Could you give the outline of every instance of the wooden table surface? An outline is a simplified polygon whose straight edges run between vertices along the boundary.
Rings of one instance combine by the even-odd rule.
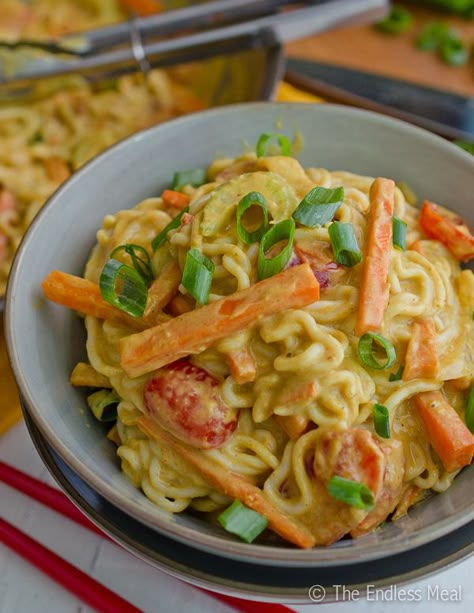
[[[474,21],[470,21],[439,11],[415,7],[408,3],[396,3],[404,6],[414,15],[414,25],[410,31],[400,35],[383,34],[371,25],[343,28],[293,42],[287,46],[287,51],[290,56],[311,59],[378,73],[466,95],[474,96],[474,62],[472,58],[465,67],[452,67],[446,64],[434,53],[421,52],[413,46],[418,33],[424,24],[430,21],[445,21],[458,30],[466,44],[470,45],[474,44]]]

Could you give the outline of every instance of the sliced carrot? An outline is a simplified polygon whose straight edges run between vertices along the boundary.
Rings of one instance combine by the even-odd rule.
[[[138,421],[138,425],[143,432],[168,448],[172,449],[200,473],[205,480],[219,491],[230,498],[239,500],[246,506],[266,517],[269,522],[269,528],[286,540],[303,548],[309,548],[315,546],[315,539],[307,528],[281,511],[265,498],[265,494],[257,487],[241,476],[217,464],[212,460],[208,458],[200,451],[192,448],[177,440],[165,431],[149,417],[141,417]]]
[[[161,195],[162,200],[167,206],[171,206],[181,210],[188,206],[190,201],[190,197],[183,193],[168,189],[163,191]]]
[[[238,384],[242,384],[253,381],[255,380],[257,371],[255,360],[247,347],[242,348],[227,354],[227,361],[233,378]]]
[[[70,382],[73,386],[77,386],[105,388],[112,388],[112,386],[109,379],[94,369],[92,365],[81,362],[80,361],[74,368],[70,376]]]
[[[221,339],[255,324],[262,318],[285,310],[301,308],[316,301],[319,297],[319,286],[308,264],[303,264],[289,269],[229,296],[137,334],[136,333],[120,340],[121,366],[129,377],[136,377],[159,368],[176,360],[194,353],[200,353]]]
[[[140,16],[148,16],[159,12],[163,10],[160,0],[120,0],[120,2],[124,8],[133,11]]]
[[[426,235],[430,238],[435,239],[444,244],[454,257],[461,261],[467,261],[474,257],[474,236],[462,218],[458,216],[454,213],[432,202],[425,200],[421,208],[419,223]]]
[[[370,204],[369,223],[366,252],[362,272],[358,310],[355,332],[358,337],[369,331],[379,331],[383,323],[383,318],[389,300],[388,275],[392,243],[392,224],[394,205],[395,184],[391,179],[377,178],[373,183],[370,190]]]
[[[436,342],[436,330],[434,322],[432,318],[418,320],[413,322],[410,327],[410,338],[407,349],[402,377],[402,381],[408,381],[419,378],[436,378],[439,370],[439,360]]]
[[[148,290],[148,297],[144,315],[144,319],[151,324],[158,323],[155,320],[162,310],[176,294],[181,281],[182,275],[181,270],[177,262],[173,261],[167,265],[159,276],[152,283]]]
[[[440,458],[446,470],[452,472],[470,464],[474,454],[474,437],[468,429],[456,411],[447,401],[440,391],[418,393],[415,397],[415,404],[422,419],[429,439],[432,446]]]
[[[308,418],[302,415],[292,415],[284,416],[276,415],[275,418],[276,421],[289,437],[294,440],[299,438],[306,430],[310,422]]]
[[[167,311],[174,317],[176,317],[192,310],[193,310],[193,299],[186,295],[178,294],[172,298],[167,306]]]
[[[49,273],[42,283],[42,288],[46,298],[56,303],[74,310],[86,315],[91,315],[100,319],[106,319],[136,330],[142,330],[147,327],[143,320],[133,317],[104,301],[98,285],[85,279],[56,270]]]

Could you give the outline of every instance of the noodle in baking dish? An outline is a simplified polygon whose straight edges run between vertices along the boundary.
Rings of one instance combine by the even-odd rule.
[[[266,134],[260,140],[256,153],[215,161],[207,168],[176,174],[171,189],[105,218],[82,279],[54,271],[42,283],[47,298],[85,313],[88,363],[78,364],[71,376],[72,383],[101,389],[88,396],[91,408],[101,420],[110,407],[116,407],[109,436],[115,443],[123,472],[161,509],[175,514],[189,508],[203,513],[249,542],[267,526],[286,540],[301,547],[331,544],[346,535],[359,538],[389,519],[397,519],[429,493],[446,491],[461,468],[470,464],[474,451],[473,336],[474,274],[459,265],[474,255],[474,238],[461,219],[435,203],[425,201],[420,211],[392,180],[318,168],[304,168],[288,154],[286,137]],[[281,149],[274,156],[268,141],[277,139]],[[145,297],[141,300],[137,287],[145,285]]]
[[[0,296],[4,295],[11,262],[23,235],[34,217],[49,197],[71,174],[88,160],[119,140],[139,130],[183,114],[205,107],[182,82],[177,70],[172,76],[164,70],[152,70],[145,76],[141,74],[123,76],[92,87],[87,81],[78,75],[50,80],[39,87],[34,100],[0,104],[0,140],[2,144],[0,155]],[[126,18],[118,0],[36,0],[26,3],[15,0],[3,0],[0,15],[0,39],[12,41],[21,38],[44,38],[103,25]],[[0,55],[0,61],[9,59]],[[2,50],[1,54],[12,53]]]

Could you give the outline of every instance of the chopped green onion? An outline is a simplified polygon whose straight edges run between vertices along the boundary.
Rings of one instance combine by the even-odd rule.
[[[113,257],[122,251],[128,254],[136,271],[142,276],[147,285],[153,281],[154,277],[151,265],[150,257],[146,249],[139,245],[129,243],[120,245],[113,250],[110,254],[110,258],[117,259]]]
[[[454,143],[455,144],[474,156],[474,143],[466,141],[460,140],[455,140]]]
[[[404,369],[404,365],[400,365],[400,366],[397,372],[395,373],[391,373],[389,376],[389,382],[393,382],[400,381],[402,378],[403,373]]]
[[[181,220],[184,214],[189,211],[189,207],[185,207],[153,240],[151,244],[152,249],[154,253],[166,240],[168,232],[179,227],[181,223]]]
[[[286,136],[276,133],[263,133],[259,138],[256,145],[256,153],[258,157],[269,155],[270,147],[270,143],[273,139],[277,141],[280,149],[280,155],[287,156],[291,155],[291,145],[290,141]]]
[[[423,51],[434,51],[438,49],[443,41],[446,39],[456,35],[450,28],[448,24],[443,22],[430,22],[425,25],[420,32],[417,38],[416,43],[417,48]]]
[[[171,187],[174,190],[178,190],[186,185],[190,185],[194,187],[198,187],[205,183],[207,178],[207,173],[206,169],[202,168],[197,168],[189,170],[181,171],[177,171],[174,175]]]
[[[361,336],[358,345],[358,351],[360,359],[363,364],[371,368],[379,370],[389,368],[393,365],[396,359],[396,353],[393,344],[387,339],[381,335],[371,332],[367,332]],[[375,355],[376,348],[374,345],[383,350],[384,358],[381,362]]]
[[[474,385],[472,385],[469,394],[466,408],[465,413],[465,421],[466,425],[470,431],[474,434]]]
[[[268,210],[266,200],[262,194],[254,191],[249,193],[240,200],[237,209],[237,231],[241,239],[247,244],[251,244],[259,241],[269,228],[268,217]],[[242,223],[242,217],[247,210],[254,206],[258,206],[262,210],[263,216],[263,222],[259,228],[252,232],[248,232],[244,227]]]
[[[390,428],[389,413],[387,408],[383,405],[375,403],[373,409],[374,426],[377,434],[382,438],[390,439]]]
[[[332,220],[334,216],[344,199],[344,189],[342,186],[334,189],[329,189],[322,187],[315,187],[304,197],[293,214],[293,218],[302,225],[309,227],[313,227],[327,223]]]
[[[413,21],[411,13],[407,10],[399,6],[393,6],[388,16],[375,24],[378,29],[389,34],[399,34],[408,30],[412,27]]]
[[[148,294],[147,286],[141,275],[133,268],[122,263],[114,259],[109,259],[106,263],[101,274],[99,284],[102,297],[105,301],[135,317],[141,317],[144,312],[147,300]]]
[[[405,252],[406,248],[406,234],[407,224],[402,220],[396,216],[393,216],[392,227],[393,225],[393,243],[394,247]]]
[[[219,515],[217,519],[224,529],[231,533],[236,535],[246,542],[250,543],[265,530],[269,522],[267,518],[255,511],[246,507],[239,500],[235,500],[232,504]]]
[[[290,259],[292,254],[293,243],[295,228],[295,223],[292,218],[280,222],[271,227],[262,237],[260,244],[257,266],[257,272],[260,280],[270,277],[282,271]],[[265,253],[272,247],[282,240],[288,240],[285,246],[276,256],[269,258],[265,257]]]
[[[469,52],[465,44],[460,38],[454,37],[448,37],[441,44],[439,50],[441,58],[448,64],[452,66],[461,66],[465,65],[469,57]]]
[[[330,239],[336,261],[340,264],[347,267],[351,267],[357,264],[361,261],[361,254],[353,228],[351,223],[333,222],[328,229]]]
[[[87,402],[90,409],[98,421],[107,422],[116,421],[117,417],[117,406],[120,401],[120,398],[114,390],[103,389],[90,394],[87,398]]]
[[[335,475],[328,481],[327,488],[328,492],[331,496],[340,501],[360,509],[371,510],[375,505],[375,499],[370,489],[364,484]]]
[[[189,293],[192,296],[201,304],[207,304],[215,267],[213,262],[196,248],[192,248],[187,252],[182,279],[182,284]]]

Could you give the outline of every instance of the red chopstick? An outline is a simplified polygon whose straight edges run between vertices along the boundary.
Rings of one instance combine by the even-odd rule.
[[[102,613],[141,613],[140,610],[65,560],[4,520],[0,517],[0,541],[9,547],[41,570],[65,588],[96,610]]]
[[[0,460],[0,480],[10,486],[42,504],[103,537],[108,538],[106,534],[98,528],[80,511],[69,500],[63,493],[48,485],[5,463]],[[198,588],[209,596],[222,602],[242,613],[291,613],[292,610],[283,605],[278,604],[249,601]],[[45,548],[38,544],[39,547]],[[49,553],[54,554],[46,549]],[[30,538],[24,535],[25,538]]]

